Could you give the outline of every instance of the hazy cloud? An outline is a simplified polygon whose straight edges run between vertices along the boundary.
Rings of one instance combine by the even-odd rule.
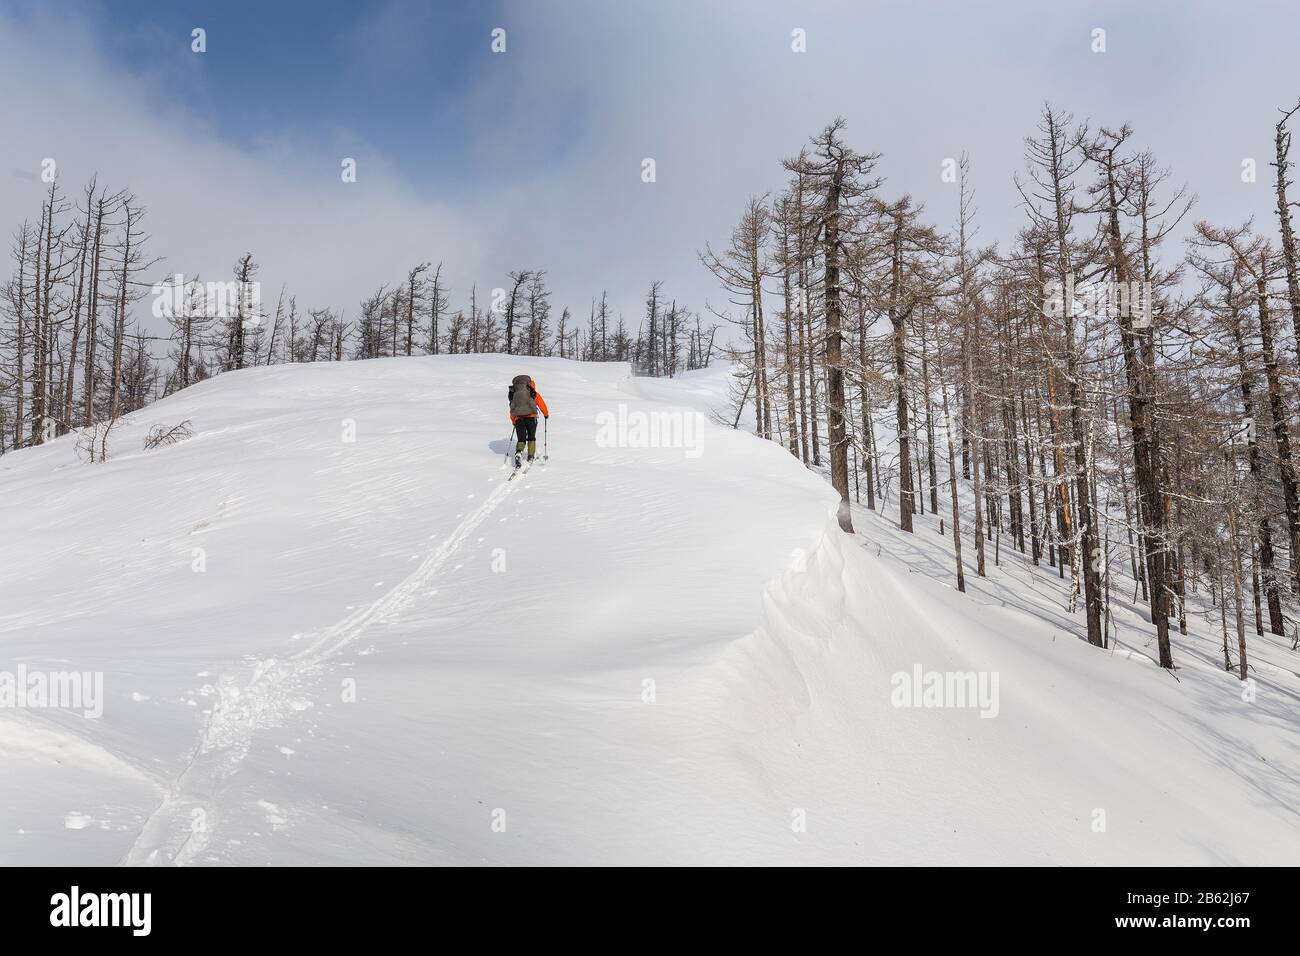
[[[780,161],[837,114],[847,116],[851,143],[881,153],[888,195],[911,191],[942,227],[956,214],[954,188],[939,181],[942,160],[970,151],[984,240],[1007,239],[1023,221],[1011,181],[1043,100],[1106,124],[1133,123],[1137,139],[1203,198],[1196,215],[1224,221],[1271,217],[1267,165],[1276,108],[1300,94],[1289,64],[1299,17],[1286,3],[1127,3],[867,4],[547,2],[507,4],[484,15],[481,52],[468,50],[439,106],[455,115],[455,144],[435,144],[420,161],[378,147],[376,131],[327,123],[306,138],[263,127],[230,130],[229,118],[179,104],[174,90],[202,85],[181,52],[162,53],[124,71],[93,20],[66,13],[0,13],[0,124],[0,216],[7,231],[39,212],[41,158],[57,158],[64,188],[73,193],[92,172],[112,187],[127,186],[147,205],[152,254],[167,256],[159,271],[224,276],[239,253],[254,251],[270,288],[286,282],[302,304],[346,307],[421,259],[444,259],[457,306],[473,281],[490,288],[514,268],[548,269],[559,305],[584,314],[590,297],[606,286],[635,327],[645,287],[655,278],[695,309],[721,298],[695,257],[705,242],[725,239],[747,196],[781,188]],[[331,50],[341,69],[370,76],[377,96],[403,97],[400,71],[391,66],[437,49],[434,20],[404,3],[381,8]],[[509,31],[508,53],[491,55],[486,31],[497,24]],[[432,105],[411,102],[409,122],[433,124]],[[359,182],[341,183],[340,159],[358,159]],[[1239,181],[1244,157],[1258,159],[1260,183]],[[1107,29],[1107,53],[1090,52],[1090,34]],[[791,52],[790,32],[806,30],[808,53]],[[456,159],[456,177],[437,177],[441,154]],[[641,182],[641,161],[655,158],[658,182]]]

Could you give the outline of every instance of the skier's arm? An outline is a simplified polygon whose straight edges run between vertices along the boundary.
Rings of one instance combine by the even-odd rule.
[[[536,402],[544,417],[549,418],[549,410],[540,392],[534,393]]]

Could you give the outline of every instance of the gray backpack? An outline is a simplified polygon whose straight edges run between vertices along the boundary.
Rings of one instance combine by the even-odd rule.
[[[510,414],[515,417],[523,417],[536,416],[538,410],[535,400],[536,393],[528,375],[519,375],[514,378],[508,392],[508,396],[510,403]]]

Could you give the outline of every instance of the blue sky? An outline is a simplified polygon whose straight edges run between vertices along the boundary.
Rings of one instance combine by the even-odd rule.
[[[250,147],[262,138],[291,137],[310,145],[324,146],[341,130],[351,130],[388,155],[412,182],[464,187],[473,185],[476,165],[472,117],[467,114],[465,96],[486,66],[490,31],[505,15],[500,3],[438,3],[222,2],[126,0],[83,8],[100,24],[116,67],[130,71],[158,71],[187,108],[212,116],[231,139]],[[206,30],[207,53],[193,57],[186,40],[196,26]],[[158,55],[171,44],[170,55]]]
[[[394,0],[363,3],[0,1],[0,225],[8,232],[39,209],[41,158],[57,157],[69,191],[96,171],[109,185],[130,187],[148,207],[152,249],[167,270],[218,277],[245,251],[254,252],[272,289],[286,283],[303,304],[350,308],[381,283],[394,281],[416,262],[444,260],[455,306],[521,268],[548,270],[556,304],[582,312],[603,287],[632,319],[653,279],[695,309],[726,304],[696,257],[706,242],[724,243],[747,199],[782,187],[781,161],[838,114],[847,118],[850,143],[882,154],[885,199],[910,191],[942,229],[956,216],[956,191],[939,180],[943,160],[970,152],[982,241],[1008,241],[1024,221],[1012,181],[1044,100],[1098,123],[1134,125],[1136,146],[1148,148],[1201,198],[1195,214],[1223,224],[1272,217],[1267,164],[1276,109],[1300,95],[1293,55],[1300,40],[1300,7],[1284,0],[1025,0],[916,2],[741,0],[505,0],[428,3]],[[358,182],[345,187],[338,176],[342,157],[358,159]],[[490,30],[507,29],[507,53],[490,53]],[[207,29],[207,53],[190,52],[190,30]],[[1259,182],[1241,182],[1241,161],[1257,159]],[[1107,30],[1106,54],[1091,52],[1091,31]],[[656,159],[658,181],[641,182],[641,161]],[[789,48],[793,28],[807,31],[807,53]]]

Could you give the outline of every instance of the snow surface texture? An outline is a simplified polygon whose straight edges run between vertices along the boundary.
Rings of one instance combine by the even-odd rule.
[[[1253,701],[1222,667],[1217,621],[1194,615],[1192,636],[1175,636],[1177,679],[1150,663],[1147,629],[1117,582],[1117,648],[1104,652],[1079,641],[1080,615],[1065,612],[1065,583],[1002,547],[1002,564],[977,580],[967,536],[968,595],[953,591],[950,544],[928,514],[905,536],[883,515],[855,509],[856,537],[834,528],[834,492],[777,445],[693,416],[723,406],[729,371],[723,366],[674,381],[632,379],[626,365],[466,356],[274,367],[221,375],[128,417],[110,433],[108,463],[81,463],[72,436],[0,458],[0,670],[102,672],[104,713],[96,720],[69,709],[0,708],[0,863],[172,864],[953,863],[1295,863],[1300,857],[1300,686],[1290,645],[1251,634]],[[532,373],[552,410],[549,462],[508,483],[506,385],[519,372]],[[898,706],[897,676],[917,671],[975,675],[997,690],[993,706]],[[637,412],[675,415],[689,447],[634,447]],[[148,430],[188,420],[194,437],[145,452]],[[609,438],[619,414],[634,431]]]

